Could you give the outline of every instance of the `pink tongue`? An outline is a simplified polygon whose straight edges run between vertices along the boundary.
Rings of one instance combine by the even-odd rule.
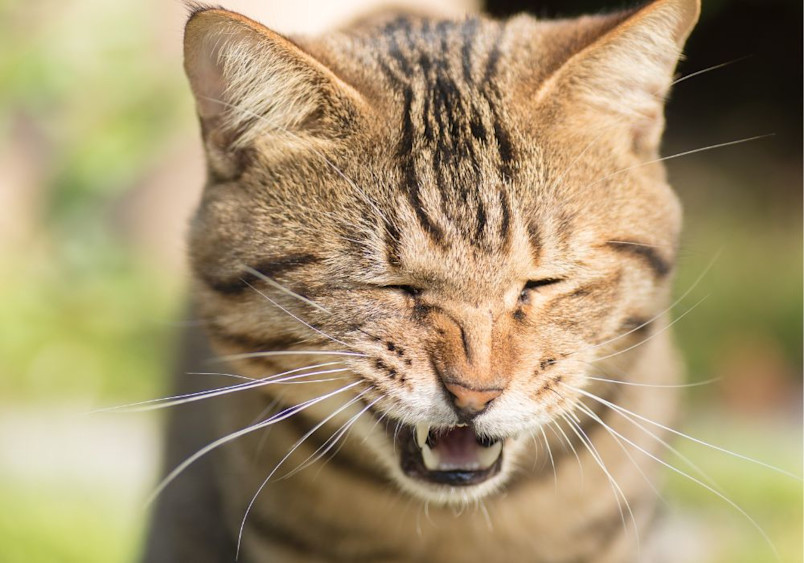
[[[437,434],[434,439],[435,444],[432,449],[438,453],[439,459],[442,465],[466,466],[478,461],[477,451],[481,447],[477,444],[474,431],[469,427],[456,427],[443,434]]]

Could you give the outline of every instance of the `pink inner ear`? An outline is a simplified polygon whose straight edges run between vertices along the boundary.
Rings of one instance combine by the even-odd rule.
[[[210,44],[210,40],[205,40],[200,53],[195,57],[192,80],[192,84],[196,94],[198,112],[203,119],[213,119],[219,116],[227,108],[225,97],[226,85],[223,74],[222,64],[218,47]]]

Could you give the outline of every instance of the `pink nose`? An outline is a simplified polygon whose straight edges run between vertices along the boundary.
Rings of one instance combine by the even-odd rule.
[[[445,387],[452,396],[455,406],[462,414],[469,415],[476,415],[485,409],[489,403],[499,396],[503,390],[495,388],[479,389],[473,389],[457,383],[444,383]]]

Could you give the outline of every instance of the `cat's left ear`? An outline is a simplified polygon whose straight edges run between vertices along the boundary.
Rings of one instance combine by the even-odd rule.
[[[665,99],[672,85],[674,70],[681,56],[684,43],[698,19],[700,10],[700,0],[655,0],[634,11],[590,44],[572,56],[546,83],[540,94],[551,93],[550,97],[571,101],[567,106],[571,111],[584,115],[586,124],[594,122],[614,133],[626,131],[635,153],[645,156],[651,156],[656,153],[664,124],[663,110]]]
[[[324,65],[289,39],[240,14],[217,8],[200,8],[192,14],[186,25],[184,43],[184,65],[195,98],[209,165],[217,176],[232,177],[237,174],[245,151],[258,143],[262,153],[273,151],[285,154],[290,150],[314,148],[345,136],[354,124],[365,103],[359,94]]]

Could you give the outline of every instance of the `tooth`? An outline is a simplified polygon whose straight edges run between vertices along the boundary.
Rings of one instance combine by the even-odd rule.
[[[438,455],[434,452],[425,444],[423,444],[421,451],[424,464],[427,469],[432,471],[439,470],[440,466]]]
[[[430,425],[426,423],[417,423],[415,429],[416,437],[416,441],[419,447],[422,448],[425,446],[429,433]]]
[[[478,450],[477,455],[480,467],[484,469],[487,469],[493,465],[501,455],[503,445],[502,441],[498,441],[488,448],[482,447]]]

